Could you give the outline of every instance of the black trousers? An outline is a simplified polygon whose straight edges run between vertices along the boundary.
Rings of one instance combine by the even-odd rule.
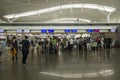
[[[22,63],[25,64],[26,64],[27,57],[29,52],[29,48],[23,48],[22,51],[22,55],[23,55],[22,59]]]

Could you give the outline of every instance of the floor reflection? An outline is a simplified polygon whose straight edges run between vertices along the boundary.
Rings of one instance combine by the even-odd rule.
[[[68,79],[75,80],[112,80],[120,79],[119,75],[120,73],[120,68],[119,70],[120,64],[119,66],[120,58],[119,59],[120,54],[118,53],[120,50],[118,49],[111,49],[113,50],[105,49],[101,49],[94,51],[87,51],[83,50],[73,49],[74,50],[69,51],[71,50],[61,51],[61,53],[59,54],[32,54],[30,53],[28,57],[27,64],[28,65],[23,66],[21,62],[22,56],[21,58],[21,54],[17,55],[19,56],[18,61],[18,62],[11,63],[11,58],[9,58],[9,60],[5,58],[1,64],[0,65],[0,80],[70,80]],[[106,78],[106,77],[110,77],[111,78]],[[9,76],[7,77],[4,76]],[[115,79],[114,78],[115,76]]]
[[[71,73],[61,73],[63,74],[52,72],[39,72],[40,74],[44,74],[45,75],[57,77],[70,78],[87,78],[85,77],[89,78],[92,77],[105,76],[109,76],[113,74],[115,72],[112,70],[101,70],[103,71],[89,73],[75,73],[69,74]]]

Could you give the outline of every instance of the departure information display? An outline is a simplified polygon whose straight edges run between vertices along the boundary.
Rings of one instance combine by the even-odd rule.
[[[17,33],[21,33],[22,31],[22,29],[17,29],[16,31]]]
[[[50,29],[49,28],[48,33],[54,33],[54,29]]]
[[[97,33],[101,31],[99,29],[95,29],[95,30],[93,31]]]
[[[4,30],[2,29],[0,29],[0,33],[4,33]]]
[[[116,29],[111,29],[110,32],[116,32]]]
[[[70,31],[70,29],[65,29],[64,31],[65,33],[69,33]]]
[[[93,31],[93,29],[88,29],[87,32],[92,33]]]
[[[77,33],[77,29],[72,29],[71,32],[76,33]]]
[[[25,33],[29,33],[31,31],[29,29],[25,29],[24,31]]]
[[[41,29],[41,33],[47,33],[47,29]]]

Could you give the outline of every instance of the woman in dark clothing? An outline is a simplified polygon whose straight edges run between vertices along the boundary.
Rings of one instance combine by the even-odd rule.
[[[10,47],[11,47],[12,59],[13,62],[15,58],[17,62],[18,57],[17,59],[17,57],[18,45],[18,40],[17,42],[15,35],[12,39]]]

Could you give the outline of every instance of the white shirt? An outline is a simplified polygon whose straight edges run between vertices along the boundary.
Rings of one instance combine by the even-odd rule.
[[[70,44],[73,44],[73,39],[70,39]]]
[[[44,42],[44,39],[41,39],[41,42]]]
[[[47,38],[47,41],[50,41],[50,38]]]
[[[76,43],[79,43],[79,39],[75,40],[78,42]]]
[[[104,38],[101,38],[101,44],[105,43],[104,42]]]

